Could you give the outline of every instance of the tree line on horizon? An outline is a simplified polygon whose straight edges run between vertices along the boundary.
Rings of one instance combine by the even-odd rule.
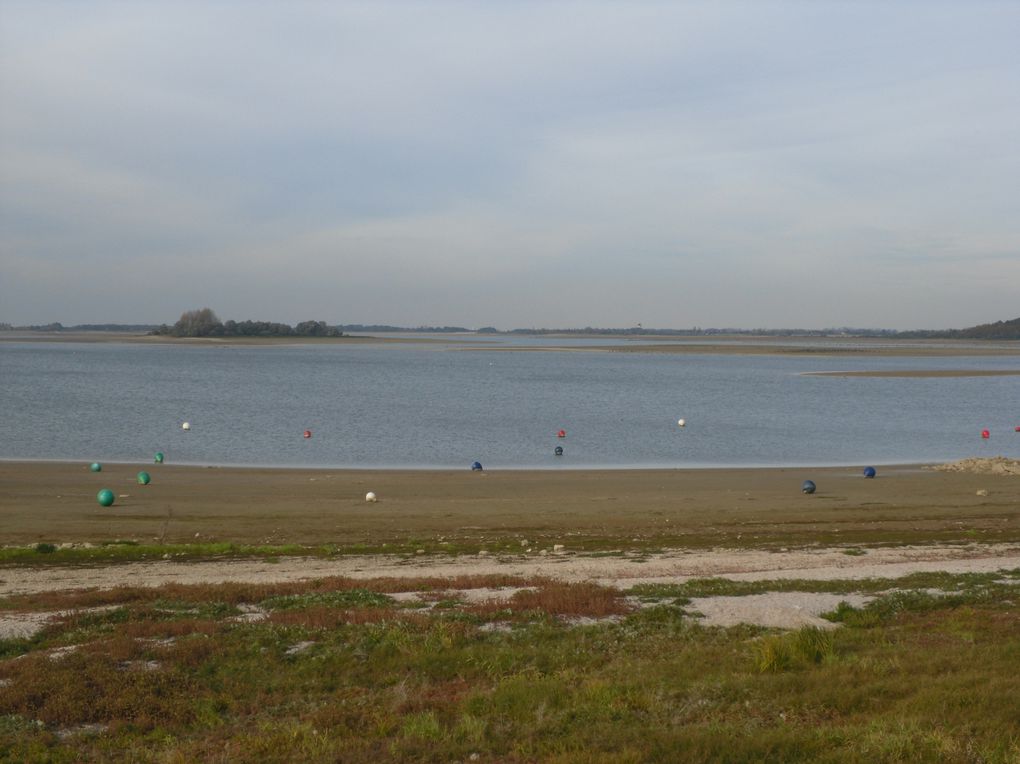
[[[233,320],[221,321],[210,307],[201,309],[185,311],[177,322],[171,326],[164,324],[150,331],[150,335],[181,337],[342,337],[344,332],[334,326],[329,326],[323,321],[303,321],[294,326],[282,323],[246,320],[238,322]]]
[[[979,325],[965,329],[936,331],[924,330],[897,332],[896,337],[906,339],[965,339],[988,340],[1015,340],[1020,339],[1020,317],[1015,319]]]

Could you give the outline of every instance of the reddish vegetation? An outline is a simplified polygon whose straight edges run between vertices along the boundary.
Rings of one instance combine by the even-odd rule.
[[[574,617],[604,617],[614,615],[623,615],[634,610],[617,590],[591,583],[568,583],[549,580],[543,580],[534,588],[523,589],[515,593],[509,600],[491,600],[463,608],[468,612],[483,616],[489,616],[509,611],[518,613],[539,611],[550,615]]]
[[[10,609],[21,610],[55,610],[106,606],[165,600],[184,602],[220,602],[229,604],[256,603],[271,597],[337,591],[364,590],[380,593],[392,593],[412,591],[446,591],[452,589],[494,588],[527,586],[535,580],[516,576],[498,575],[466,575],[449,578],[428,577],[356,579],[341,577],[332,577],[307,581],[265,584],[233,583],[205,584],[166,584],[156,587],[118,587],[110,589],[63,592],[46,592],[8,598]]]

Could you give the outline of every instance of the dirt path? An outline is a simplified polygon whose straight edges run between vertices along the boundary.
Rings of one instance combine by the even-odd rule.
[[[800,578],[822,580],[904,576],[917,571],[984,572],[1020,567],[1020,544],[970,545],[894,547],[863,550],[864,554],[848,554],[845,548],[819,548],[775,552],[752,550],[669,551],[649,556],[588,556],[565,551],[548,555],[435,557],[353,556],[332,559],[310,558],[280,558],[277,563],[264,560],[236,560],[193,562],[158,561],[89,567],[6,568],[0,571],[0,596],[82,588],[111,588],[119,586],[156,586],[170,582],[188,584],[227,582],[283,582],[338,576],[357,578],[478,575],[493,574],[548,577],[568,581],[589,580],[622,588],[645,582],[680,582],[693,578],[718,576],[738,580],[759,580]]]
[[[0,596],[85,588],[111,588],[121,586],[157,586],[167,583],[195,584],[225,582],[285,582],[337,576],[356,578],[479,575],[498,573],[527,577],[542,576],[569,581],[589,580],[624,589],[640,583],[677,583],[699,577],[720,577],[736,580],[807,579],[814,580],[896,578],[923,571],[984,572],[1020,568],[1020,544],[980,545],[974,544],[867,549],[850,555],[845,548],[805,549],[776,552],[746,550],[670,551],[650,556],[590,557],[563,550],[556,554],[498,558],[483,556],[449,558],[378,556],[348,557],[329,560],[310,558],[283,558],[278,561],[238,560],[189,563],[165,561],[91,567],[8,568],[0,572]],[[868,601],[868,596],[793,592],[773,592],[750,596],[698,598],[689,607],[703,615],[703,624],[725,626],[746,623],[779,628],[797,628],[808,624],[830,629],[834,625],[818,617],[844,600],[858,607]],[[7,613],[0,617],[0,638],[27,637],[39,630],[54,613]],[[500,593],[486,590],[485,597],[500,597]]]

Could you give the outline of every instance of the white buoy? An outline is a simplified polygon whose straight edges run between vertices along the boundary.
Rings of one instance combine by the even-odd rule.
[[[681,418],[682,419],[679,419],[677,423],[679,427],[685,427],[685,419]]]
[[[182,429],[185,431],[189,431],[191,428],[191,426],[189,422],[184,422],[182,425]]]
[[[367,492],[365,498],[366,502],[373,503],[377,501],[377,495],[373,492]]]

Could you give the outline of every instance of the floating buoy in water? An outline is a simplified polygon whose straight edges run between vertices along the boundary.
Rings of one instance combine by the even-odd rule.
[[[115,498],[115,494],[109,489],[102,489],[97,494],[97,501],[101,506],[106,507],[113,505]]]
[[[802,492],[805,494],[812,494],[816,491],[816,486],[814,482],[810,480],[805,480],[802,485]]]
[[[557,434],[558,439],[559,438],[565,438],[566,436],[566,431],[562,429],[560,429]]]
[[[864,468],[863,472],[864,478],[874,478],[876,475],[876,471],[874,467],[869,466]]]
[[[471,468],[472,471],[482,471],[483,469],[482,465],[480,462],[476,461],[472,463]]]
[[[164,460],[164,456],[163,452],[157,451],[154,456],[154,463],[161,464]]]
[[[138,484],[143,485],[149,485],[151,478],[148,472],[140,471],[137,475],[137,480]]]
[[[989,439],[990,437],[990,432],[988,429],[984,429],[981,433],[981,437],[984,439]]]
[[[102,468],[101,464],[97,462],[90,465],[90,471],[96,473],[101,472]]]
[[[309,439],[313,436],[311,431],[306,429],[303,434],[304,439]]]
[[[557,456],[562,456],[564,452],[563,447],[561,446],[557,446],[554,450],[554,454]]]
[[[182,430],[186,431],[190,431],[191,427],[190,423],[186,421],[182,425]]]
[[[366,494],[365,498],[366,502],[372,503],[377,502],[377,497],[375,493],[370,491]]]
[[[1015,428],[1015,432],[1020,433],[1020,426],[1016,426]]]
[[[684,426],[685,428],[685,419],[681,418],[679,418],[677,423],[679,427],[683,428]]]

